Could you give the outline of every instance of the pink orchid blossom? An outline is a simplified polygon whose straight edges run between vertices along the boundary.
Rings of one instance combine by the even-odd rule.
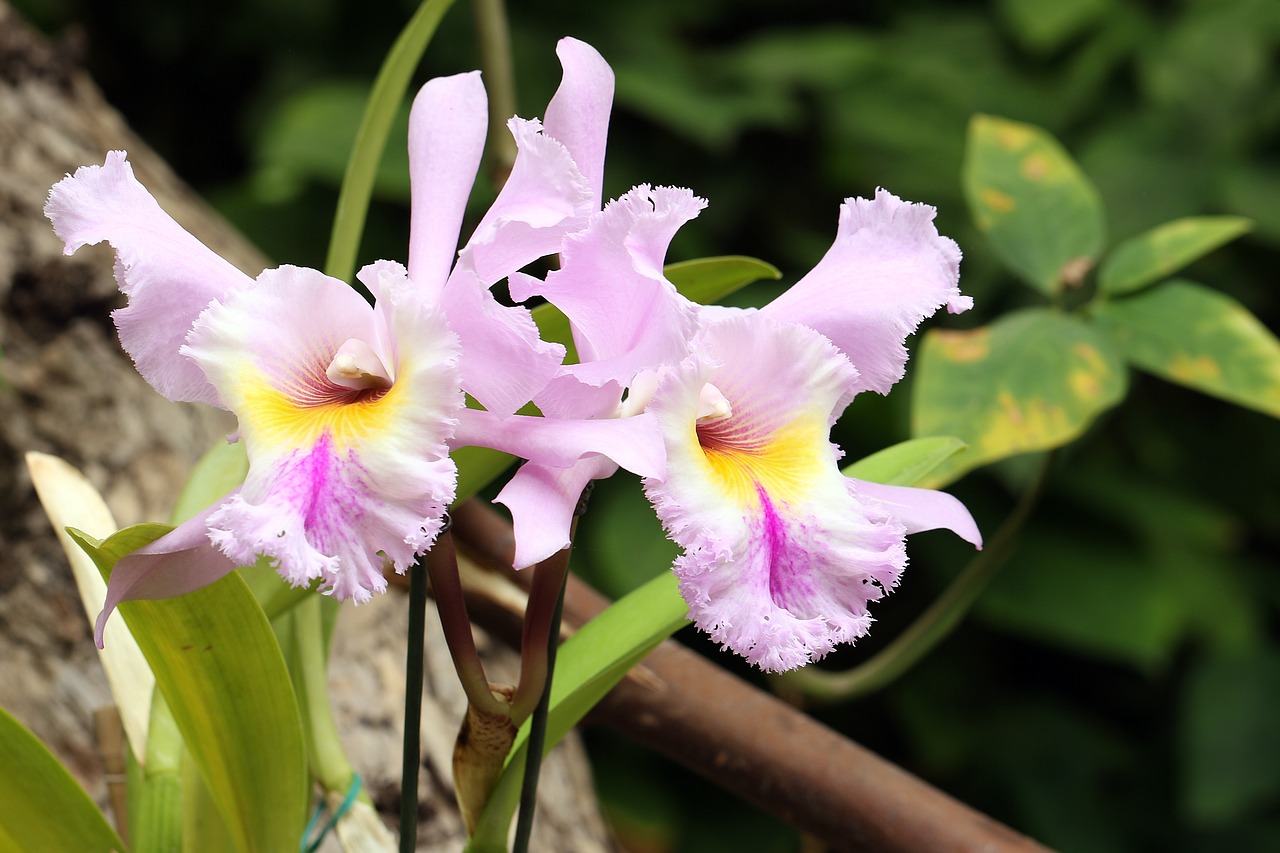
[[[760,311],[694,306],[661,277],[665,252],[674,231],[703,206],[687,191],[641,187],[619,200],[564,244],[562,269],[543,282],[513,281],[513,292],[538,292],[569,315],[583,364],[564,368],[538,399],[546,412],[554,394],[563,411],[656,417],[667,452],[667,476],[644,479],[647,493],[671,538],[685,549],[674,566],[693,621],[717,640],[768,671],[794,669],[865,633],[872,620],[866,606],[895,586],[906,561],[904,535],[944,526],[978,546],[981,537],[967,509],[943,492],[866,483],[841,476],[829,429],[857,393],[869,389],[883,394],[902,376],[907,356],[904,339],[943,304],[956,313],[972,305],[958,290],[959,249],[933,227],[934,209],[902,201],[881,189],[874,200],[850,199],[842,206],[836,241],[817,267]],[[567,534],[570,509],[587,479],[612,473],[609,463],[585,459],[570,470],[526,465],[500,495],[517,521],[541,530],[524,541],[554,549]]]
[[[647,407],[660,421],[667,450],[667,477],[645,479],[645,489],[671,538],[685,549],[674,566],[692,620],[713,638],[768,672],[799,667],[866,633],[872,621],[866,606],[894,587],[906,563],[905,534],[946,527],[980,548],[981,537],[968,511],[950,495],[932,490],[885,486],[843,477],[837,464],[842,452],[829,441],[829,430],[856,394],[867,389],[885,393],[902,376],[906,359],[905,338],[942,304],[957,313],[973,303],[958,291],[959,248],[933,228],[933,208],[904,202],[881,189],[874,200],[850,199],[842,206],[836,242],[812,272],[760,311],[706,310],[689,355],[677,368],[667,371]]]
[[[535,294],[545,297],[568,315],[580,363],[565,366],[535,399],[547,419],[593,418],[618,422],[659,434],[643,404],[655,386],[658,369],[683,359],[697,326],[697,306],[681,296],[663,274],[663,260],[675,231],[698,214],[707,202],[682,189],[641,186],[612,202],[581,231],[566,238],[561,251],[561,268],[540,281],[528,276],[511,277],[511,293],[518,300]],[[568,544],[573,511],[587,483],[613,475],[620,461],[593,454],[566,468],[528,463],[521,467],[495,499],[510,509],[516,534],[515,566],[521,568],[545,559]]]
[[[681,358],[696,323],[696,309],[662,276],[662,262],[673,234],[707,204],[686,190],[640,186],[600,210],[605,137],[613,93],[613,72],[597,52],[579,44],[562,44],[567,86],[573,66],[575,84],[591,83],[576,99],[557,102],[548,108],[545,132],[565,145],[586,178],[592,202],[591,218],[574,218],[581,231],[568,230],[558,247],[562,266],[543,281],[521,273],[509,277],[510,295],[519,302],[539,295],[555,304],[569,316],[579,363],[564,366],[534,399],[549,424],[584,419],[608,422],[649,437],[658,435],[632,387],[637,374],[650,381],[658,365]],[[572,515],[588,482],[612,475],[620,465],[637,470],[616,457],[590,453],[568,467],[531,461],[520,468],[496,498],[511,511],[516,540],[515,567],[524,568],[547,558],[569,544]],[[629,391],[630,403],[623,407],[622,396]]]
[[[116,277],[130,303],[114,315],[122,344],[145,379],[169,399],[209,403],[235,412],[251,466],[245,484],[219,504],[116,565],[96,631],[99,644],[107,616],[124,599],[178,595],[200,587],[265,553],[293,585],[319,580],[326,593],[360,602],[385,589],[384,563],[401,572],[433,543],[456,488],[456,471],[447,450],[466,444],[493,446],[551,466],[570,466],[584,454],[603,455],[651,477],[662,474],[662,446],[651,430],[592,422],[549,425],[537,418],[509,416],[557,374],[564,348],[542,342],[526,309],[501,306],[488,287],[549,251],[595,206],[602,158],[601,85],[590,47],[566,38],[559,47],[566,78],[549,109],[572,148],[546,135],[535,122],[512,120],[520,157],[511,180],[455,261],[455,250],[467,197],[480,161],[487,123],[485,91],[476,72],[430,81],[415,99],[410,125],[412,215],[408,265],[379,260],[357,275],[375,297],[372,307],[344,283],[307,268],[280,267],[250,279],[180,228],[135,178],[123,152],[110,152],[103,166],[84,167],[52,188],[46,211],[68,252],[107,239],[116,250]],[[464,408],[463,389],[486,406],[487,412]]]

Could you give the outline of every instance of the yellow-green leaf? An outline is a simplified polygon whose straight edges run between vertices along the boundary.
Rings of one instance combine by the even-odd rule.
[[[440,21],[454,0],[424,0],[393,45],[375,79],[345,172],[335,213],[328,253],[324,269],[327,274],[344,281],[350,281],[356,269],[356,259],[378,170],[391,128],[402,105],[412,76]]]
[[[148,661],[192,757],[235,842],[244,853],[269,853],[296,849],[308,814],[308,775],[301,721],[286,665],[268,620],[239,574],[232,573],[213,584],[174,599],[123,602],[116,617],[125,619]],[[167,532],[166,525],[145,524],[127,528],[101,542],[74,530],[67,531],[93,557],[106,577],[119,558]]]
[[[664,274],[687,299],[702,304],[710,304],[753,282],[766,279],[777,280],[781,278],[781,272],[769,263],[746,256],[718,256],[671,263],[664,268]]]
[[[1104,293],[1117,295],[1135,291],[1174,273],[1208,253],[1248,232],[1252,226],[1252,221],[1241,217],[1219,216],[1215,217],[1190,217],[1171,221],[1124,242],[1114,250],[1104,263],[1099,273],[1099,288]]]
[[[244,481],[249,469],[248,459],[243,442],[229,443],[225,441],[219,441],[199,459],[187,480],[171,513],[171,522],[176,525],[186,521],[210,506]]]
[[[0,708],[0,851],[7,853],[50,853],[54,851],[75,851],[79,853],[123,853],[127,849],[89,797],[46,747],[24,726],[4,710]]]
[[[887,485],[916,486],[926,480],[929,474],[947,459],[963,450],[966,445],[962,440],[948,436],[930,436],[904,441],[870,455],[841,469],[845,476]]]
[[[1280,342],[1253,314],[1231,297],[1189,281],[1174,280],[1140,294],[1098,306],[1095,316],[1130,363],[1159,377],[1280,418]]]
[[[918,356],[912,431],[918,435],[954,435],[969,444],[967,450],[941,462],[925,480],[924,485],[938,487],[983,464],[1018,454],[1061,446],[1082,434],[1097,415],[1119,402],[1126,390],[1126,369],[1107,338],[1077,319],[1040,308],[1010,314],[987,327],[966,331],[931,330],[925,337]]]
[[[1016,273],[1046,294],[1078,284],[1092,267],[1103,246],[1105,234],[1104,214],[1098,191],[1053,136],[1038,127],[992,116],[978,115],[970,121],[963,173],[963,184],[970,211],[978,228],[984,232],[1003,261]]]

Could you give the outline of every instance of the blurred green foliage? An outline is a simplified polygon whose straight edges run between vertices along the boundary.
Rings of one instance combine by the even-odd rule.
[[[1254,220],[1250,235],[1199,259],[1181,274],[1231,296],[1273,329],[1280,326],[1280,78],[1280,5],[1272,0],[887,0],[802,2],[650,0],[632,5],[552,0],[511,6],[521,115],[537,115],[558,82],[554,41],[567,33],[594,43],[618,72],[618,92],[605,182],[611,197],[640,181],[690,186],[712,205],[678,236],[669,260],[745,252],[776,264],[792,282],[816,262],[833,238],[838,201],[883,187],[939,208],[939,227],[964,249],[963,285],[978,307],[943,323],[958,334],[1044,300],[1003,269],[1004,251],[969,220],[960,176],[969,122],[979,112],[1035,125],[1059,140],[1100,194],[1110,247],[1177,218],[1226,214]],[[1272,418],[1136,373],[1125,405],[1102,414],[1064,454],[1018,552],[961,630],[899,684],[852,705],[815,711],[824,720],[966,801],[1055,847],[1070,851],[1280,849],[1280,425]],[[342,164],[372,75],[415,4],[317,0],[277,2],[18,0],[17,7],[55,34],[73,26],[88,32],[89,68],[134,126],[184,175],[278,261],[321,266]],[[744,849],[798,849],[785,826],[742,817],[746,809],[655,759],[599,738],[605,802],[636,851]],[[578,553],[584,571],[614,595],[661,571],[672,553],[634,483],[618,481],[598,489]],[[923,610],[968,559],[967,547],[939,533],[912,537],[912,565],[899,590],[879,606],[873,636],[829,661],[844,668],[866,658]],[[1175,326],[1233,306],[1217,293],[1159,287],[1109,304],[1093,317],[1102,328],[1126,311],[1147,318],[1149,329],[1123,341],[1124,357],[1141,367],[1149,341],[1204,333]],[[858,399],[835,433],[851,460],[906,438],[915,375],[889,397]],[[400,258],[407,239],[403,151],[394,141],[381,172],[361,259]],[[973,471],[953,486],[987,531],[996,528],[1038,463],[1025,455]],[[443,23],[418,79],[478,66],[469,8],[460,3]],[[743,293],[765,299],[778,285],[764,282]],[[1116,292],[1133,286],[1117,257]],[[1139,298],[1163,301],[1138,313]]]

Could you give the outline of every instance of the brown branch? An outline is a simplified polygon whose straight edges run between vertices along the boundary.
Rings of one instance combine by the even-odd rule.
[[[591,714],[591,722],[609,726],[671,758],[837,850],[899,851],[906,853],[983,850],[992,853],[1032,853],[1046,848],[931,786],[795,709],[670,640],[643,661],[643,676],[624,679]],[[472,499],[453,511],[454,533],[459,548],[486,568],[509,573],[515,543],[509,524],[490,508]],[[609,605],[607,599],[571,575],[565,601],[565,621],[579,626]],[[502,607],[475,607],[477,621],[509,642],[518,642],[519,628]]]

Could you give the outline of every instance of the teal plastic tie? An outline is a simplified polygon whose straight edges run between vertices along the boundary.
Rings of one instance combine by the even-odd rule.
[[[362,787],[362,781],[359,774],[355,773],[344,799],[320,830],[317,836],[310,842],[306,841],[313,833],[317,824],[326,811],[323,797],[319,800],[305,829],[300,844],[300,853],[316,853],[326,837],[333,829],[336,824],[349,810],[357,798]]]

